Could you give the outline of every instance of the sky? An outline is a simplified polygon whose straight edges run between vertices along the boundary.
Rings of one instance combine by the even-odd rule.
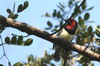
[[[29,2],[29,6],[26,10],[21,13],[19,13],[19,17],[16,19],[19,21],[24,22],[30,25],[40,29],[44,30],[45,27],[47,27],[46,21],[47,23],[48,19],[49,21],[50,19],[44,17],[40,17],[46,13],[46,12],[51,13],[53,12],[53,9],[57,9],[56,4],[57,6],[59,2],[67,2],[64,0],[48,0],[50,1],[46,0],[27,0]],[[52,44],[51,43],[47,41],[42,39],[35,36],[30,36],[27,38],[33,38],[33,44],[29,46],[23,47],[25,46],[19,46],[9,45],[5,45],[5,49],[6,53],[10,60],[13,65],[14,63],[19,61],[24,62],[28,61],[27,60],[28,55],[32,54],[37,57],[42,57],[44,55],[44,51],[47,50],[49,54],[50,53],[55,51],[51,50],[52,46]],[[100,17],[98,14],[100,14],[100,7],[98,7],[100,2],[100,0],[88,0],[87,3],[88,7],[94,6],[94,9],[91,11],[90,12],[91,15],[90,20],[95,21],[94,25],[95,24],[96,25],[100,25],[99,21]],[[14,2],[16,3],[16,7],[17,9],[18,5],[24,3],[24,1],[27,1],[25,0],[3,0],[1,1],[0,2],[0,6],[1,4],[0,9],[1,7],[0,11],[0,15],[2,15],[6,17],[7,17],[8,13],[7,15],[6,9],[8,8],[12,9]],[[5,38],[7,36],[11,37],[13,35],[11,35],[12,33],[20,35],[22,34],[24,35],[28,35],[25,33],[23,33],[19,31],[16,29],[11,28],[7,28],[3,33],[3,38]],[[3,65],[7,66],[7,60],[4,56],[1,60],[0,58],[0,63],[5,64]],[[2,53],[2,49],[0,46],[0,56],[1,58],[3,51]],[[95,66],[100,66],[100,63],[96,62],[94,62],[95,64]],[[91,22],[89,25],[93,25]]]

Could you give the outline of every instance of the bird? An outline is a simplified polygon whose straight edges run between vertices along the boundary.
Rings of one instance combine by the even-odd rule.
[[[73,39],[76,32],[77,28],[78,25],[76,20],[73,18],[69,18],[71,19],[65,20],[66,24],[64,26],[57,34],[58,37],[65,40],[66,41],[70,43],[71,43]],[[54,60],[59,61],[61,56],[63,57],[64,61],[63,62],[63,66],[67,66],[65,65],[69,62],[67,62],[68,58],[68,54],[69,55],[71,51],[63,51],[64,49],[55,44],[54,43],[53,47],[55,50],[54,56]]]

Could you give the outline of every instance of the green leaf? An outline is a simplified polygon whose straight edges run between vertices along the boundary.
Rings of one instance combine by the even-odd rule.
[[[18,7],[17,12],[17,13],[21,12],[26,9],[29,5],[28,1],[25,1],[23,6],[21,3]]]
[[[69,0],[68,4],[69,8],[71,8],[73,4],[73,1],[71,0]]]
[[[98,38],[96,38],[96,44],[99,45],[100,45],[100,39]]]
[[[68,5],[72,5],[72,3],[73,5],[72,0],[69,0],[68,3]]]
[[[77,36],[76,41],[77,44],[80,44],[80,36]]]
[[[7,37],[6,36],[5,41],[8,45],[10,43],[10,39],[11,38]]]
[[[18,14],[14,14],[12,18],[13,19],[14,19],[18,18]]]
[[[53,17],[56,17],[57,13],[55,9],[54,12],[52,14]]]
[[[73,17],[79,16],[77,15],[81,13],[81,9],[79,8],[77,11],[78,5],[76,5],[74,9],[75,15]]]
[[[63,8],[65,8],[65,5],[64,4],[59,2],[59,5]]]
[[[14,66],[22,66],[24,65],[20,62],[18,62],[13,65]]]
[[[56,9],[54,9],[54,13],[57,13]]]
[[[90,16],[89,12],[88,14],[87,12],[84,16],[84,20],[88,20]]]
[[[89,37],[91,34],[93,29],[92,26],[89,26],[87,30],[88,34]]]
[[[58,5],[57,7],[63,12],[64,12],[64,8]]]
[[[57,6],[60,10],[60,11],[64,12],[65,7],[64,3],[59,3],[59,5]]]
[[[82,57],[81,60],[82,61],[87,63],[91,61],[86,57]]]
[[[23,8],[23,5],[21,4],[18,6],[17,13],[22,12]]]
[[[19,36],[17,42],[18,45],[22,45],[23,41],[23,36]]]
[[[32,56],[34,55],[30,55],[31,61],[34,62],[35,58]]]
[[[11,13],[11,10],[9,9],[6,10],[8,11],[6,12]]]
[[[24,4],[23,9],[26,9],[29,5],[28,1],[25,1]]]
[[[27,60],[29,61],[27,62],[36,62],[33,60],[37,60],[35,59],[34,59],[33,55],[30,55]]]
[[[8,61],[8,65],[11,66],[12,66],[10,61],[9,63]]]
[[[97,30],[95,31],[97,36],[100,37],[100,31]]]
[[[58,10],[57,17],[58,18],[62,17],[61,16],[60,10],[59,12]]]
[[[45,28],[45,30],[50,30],[52,28],[48,27],[50,28]]]
[[[55,28],[58,28],[60,26],[56,25],[55,24]]]
[[[50,14],[48,13],[45,14],[46,17],[50,17]]]
[[[81,16],[78,18],[78,22],[81,27],[85,26],[84,25],[84,21],[81,17]]]
[[[56,27],[55,29],[51,30],[51,32],[57,31]]]
[[[32,44],[33,40],[33,39],[30,38],[26,40],[24,44],[26,46],[28,46]]]
[[[85,10],[86,8],[86,2],[84,2],[82,6],[82,10]]]
[[[14,35],[11,40],[11,43],[14,44],[16,43],[17,39],[16,35],[15,37]]]
[[[63,25],[63,21],[60,21],[60,27],[64,26]]]
[[[51,27],[53,26],[51,22],[49,21],[48,20],[47,24],[50,28]]]
[[[91,10],[95,7],[93,6],[89,8],[88,7],[87,11]]]

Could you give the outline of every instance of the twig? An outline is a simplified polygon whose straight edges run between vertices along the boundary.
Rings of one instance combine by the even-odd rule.
[[[21,35],[13,34],[12,32],[12,36],[17,36],[17,37]],[[24,37],[28,37],[30,35],[25,35],[27,36],[22,36]]]
[[[3,58],[4,54],[0,57],[1,60]]]
[[[7,59],[9,63],[10,61],[7,55],[6,56],[4,45],[1,34],[0,33],[0,37],[2,45],[3,50],[3,54],[0,59],[1,59],[5,56]]]

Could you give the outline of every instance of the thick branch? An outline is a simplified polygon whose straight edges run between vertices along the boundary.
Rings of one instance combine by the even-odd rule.
[[[10,18],[6,18],[2,16],[0,16],[0,24],[5,25],[3,26],[15,28],[23,32],[25,32],[30,35],[35,35],[46,40],[47,40],[60,46],[66,50],[70,49],[71,50],[75,51],[85,56],[86,56],[92,60],[99,61],[100,63],[100,54],[95,53],[92,51],[88,49],[85,50],[85,46],[81,46],[77,44],[70,44],[67,42],[54,35],[50,36],[48,35],[51,35],[47,32],[36,28],[29,25],[28,24],[16,21]]]

